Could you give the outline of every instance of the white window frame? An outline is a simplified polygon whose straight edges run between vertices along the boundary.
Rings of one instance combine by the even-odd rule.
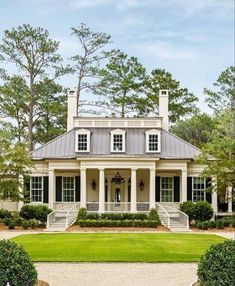
[[[167,176],[161,176],[160,179],[160,202],[166,203],[168,202],[162,201],[162,178],[171,178],[172,180],[172,200],[169,202],[174,202],[174,178],[173,176],[169,176],[165,175]],[[164,189],[164,191],[167,191],[171,189],[169,189]]]
[[[84,153],[90,152],[90,143],[91,131],[86,129],[78,129],[80,130],[76,130],[75,135],[75,152]],[[79,150],[78,147],[78,135],[87,135],[87,149],[85,150]]]
[[[75,194],[76,196],[75,191],[76,185],[75,187],[76,182],[75,181],[75,177],[73,176],[62,176],[62,202],[64,203],[68,203],[75,202]],[[64,189],[64,179],[66,178],[73,178],[73,182],[74,186],[73,191],[73,197],[74,197],[73,201],[65,201],[64,198],[64,191],[69,189]]]
[[[122,153],[126,152],[126,131],[121,129],[117,129],[110,131],[111,135],[111,146],[110,148],[112,153]],[[114,150],[114,135],[121,135],[122,137],[122,150]]]
[[[153,129],[149,130],[145,132],[146,140],[146,152],[149,153],[160,153],[161,151],[161,131],[156,129]],[[149,135],[157,135],[158,137],[158,149],[156,150],[149,150]]]
[[[30,202],[35,203],[43,203],[44,197],[44,191],[43,193],[44,187],[44,183],[43,176],[31,176],[30,181]],[[36,188],[34,189],[32,188],[33,182],[32,182],[33,180],[32,179],[36,177],[41,178],[41,189],[37,188],[37,189]],[[38,190],[42,192],[41,198],[42,197],[41,201],[34,201],[33,198],[32,194],[35,190]]]
[[[193,178],[192,176],[192,202],[196,202],[198,201],[194,201],[194,191],[199,191],[204,192],[204,200],[202,201],[206,201],[206,190],[205,192],[206,188],[206,178],[204,177],[198,177],[194,176]],[[193,185],[194,187],[194,178],[203,178],[204,180],[204,188],[203,190],[195,189],[194,189]]]

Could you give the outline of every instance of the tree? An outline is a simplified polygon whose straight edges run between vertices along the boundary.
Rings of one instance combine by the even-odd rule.
[[[20,26],[15,29],[5,31],[4,36],[0,45],[0,59],[4,61],[14,63],[26,81],[28,90],[27,94],[28,100],[28,110],[27,131],[28,149],[33,150],[33,135],[35,111],[38,99],[36,94],[35,85],[39,79],[47,78],[49,73],[52,81],[56,78],[70,71],[62,66],[62,60],[60,56],[57,52],[58,50],[59,42],[51,40],[48,31],[40,27],[35,28],[25,24]]]
[[[206,101],[207,102],[209,107],[215,111],[217,113],[229,109],[234,111],[235,105],[235,66],[231,66],[221,73],[217,80],[213,85],[216,89],[215,91],[205,88],[203,93],[207,96]]]
[[[186,141],[199,148],[201,148],[204,144],[209,142],[210,140],[210,134],[214,129],[214,121],[213,117],[212,117],[207,114],[203,113],[201,114],[193,115],[190,119],[180,120],[179,120],[172,126],[170,131],[174,134]]]
[[[164,89],[169,89],[169,105],[170,117],[169,115],[170,122],[175,122],[181,118],[194,113],[198,110],[196,107],[196,102],[199,100],[196,96],[189,92],[187,88],[182,88],[179,81],[175,80],[171,74],[163,69],[156,69],[151,72],[150,78],[149,76],[147,83],[148,108],[154,113],[158,113],[159,97],[159,90]]]
[[[82,111],[78,108],[83,105],[90,105],[85,101],[82,105],[81,99],[81,95],[82,91],[94,91],[96,84],[96,79],[99,78],[98,74],[102,61],[108,58],[115,53],[115,50],[107,51],[105,49],[106,46],[111,43],[110,40],[110,36],[105,33],[100,32],[94,32],[88,27],[84,23],[80,23],[82,24],[76,28],[72,28],[72,34],[78,38],[81,52],[80,52],[69,59],[73,62],[72,67],[72,72],[77,75],[77,93],[78,111]]]
[[[137,58],[133,57],[128,57],[128,55],[120,51],[116,55],[111,57],[108,63],[105,68],[100,71],[100,75],[102,78],[97,89],[99,95],[104,98],[103,103],[101,100],[101,105],[111,110],[112,114],[124,117],[135,111],[139,105],[139,110],[143,108],[146,99],[144,97],[144,90],[145,86],[146,76],[145,68],[138,62]]]
[[[21,142],[15,142],[13,134],[8,130],[6,128],[0,127],[0,199],[2,200],[10,198],[15,201],[23,200],[24,191],[21,192],[20,189],[24,190],[22,180],[18,180],[22,177],[26,177],[29,176],[29,170],[33,164],[29,155],[25,144]]]

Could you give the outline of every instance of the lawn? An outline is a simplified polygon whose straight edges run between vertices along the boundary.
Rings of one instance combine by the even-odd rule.
[[[199,261],[201,256],[210,245],[226,240],[215,235],[193,234],[176,234],[166,233],[162,234],[132,233],[106,233],[84,234],[70,234],[38,234],[22,235],[12,239],[14,241],[25,248],[34,261],[62,262],[195,262]]]

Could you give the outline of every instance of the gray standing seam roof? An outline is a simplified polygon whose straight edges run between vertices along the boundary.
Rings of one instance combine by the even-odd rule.
[[[161,130],[161,153],[146,153],[145,146],[145,132],[151,128],[128,128],[124,129],[126,132],[126,153],[111,153],[110,148],[110,131],[115,128],[88,128],[91,132],[90,153],[83,153],[75,152],[75,130],[78,128],[74,128],[40,147],[32,152],[33,159],[48,159],[81,158],[106,157],[104,158],[127,157],[158,158],[169,159],[193,159],[200,154],[201,151],[197,148],[189,143],[164,130]]]

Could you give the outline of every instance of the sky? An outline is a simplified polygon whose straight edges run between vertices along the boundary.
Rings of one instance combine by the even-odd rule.
[[[75,37],[71,35],[71,27],[76,27],[82,22],[87,24],[95,32],[105,32],[111,36],[113,44],[109,48],[117,48],[122,50],[130,56],[136,56],[149,72],[156,68],[162,68],[173,74],[174,78],[180,81],[183,87],[186,87],[200,99],[198,105],[204,112],[211,112],[204,102],[203,87],[211,88],[221,72],[234,63],[234,0],[0,0],[0,38],[3,38],[4,31],[25,23],[46,28],[52,38],[60,41],[60,52],[64,59],[78,53],[78,42]],[[61,79],[61,83],[69,87],[76,87],[76,79],[70,75]]]

